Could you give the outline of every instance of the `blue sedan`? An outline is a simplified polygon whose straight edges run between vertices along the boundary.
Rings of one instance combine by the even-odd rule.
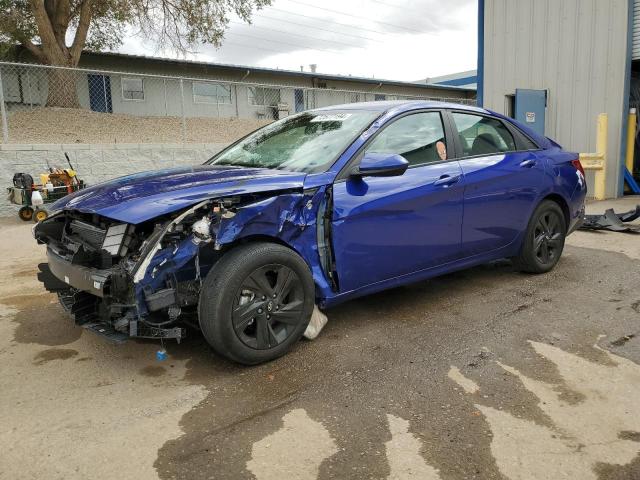
[[[409,101],[360,103],[313,110],[282,119],[241,139],[201,166],[163,170],[124,177],[85,190],[58,201],[51,216],[34,229],[36,240],[47,245],[47,263],[41,264],[39,277],[49,291],[56,293],[77,324],[120,342],[130,337],[182,339],[187,324],[199,328],[216,352],[239,363],[256,364],[282,356],[305,332],[315,305],[325,309],[350,299],[503,258],[511,258],[518,270],[542,274],[554,268],[562,253],[566,236],[578,227],[584,215],[586,184],[578,155],[564,151],[560,146],[510,119],[480,108],[432,102]]]

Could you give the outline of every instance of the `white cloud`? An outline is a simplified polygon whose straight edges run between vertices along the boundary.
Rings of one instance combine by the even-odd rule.
[[[225,35],[223,46],[218,49],[210,45],[204,45],[187,58],[213,62],[295,70],[313,63],[318,64],[318,72],[409,81],[476,68],[477,48],[477,0],[423,0],[419,2],[408,0],[360,0],[349,2],[333,0],[312,4],[310,0],[275,0],[273,4],[257,13],[251,26],[234,19]],[[173,52],[159,52],[152,46],[132,36],[126,39],[120,51],[129,53],[177,57]]]

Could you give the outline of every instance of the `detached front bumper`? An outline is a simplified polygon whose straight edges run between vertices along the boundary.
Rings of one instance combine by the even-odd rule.
[[[73,264],[61,256],[54,252],[51,248],[47,248],[48,267],[52,275],[69,287],[103,298],[105,294],[104,288],[111,275],[111,270],[102,270]],[[47,286],[46,277],[43,281],[44,285],[47,290],[53,291]],[[51,285],[54,288],[59,289],[59,284]]]

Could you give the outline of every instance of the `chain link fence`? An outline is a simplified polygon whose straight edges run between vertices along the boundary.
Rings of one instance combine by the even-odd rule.
[[[64,68],[30,64],[0,62],[0,113],[2,117],[2,143],[98,144],[117,143],[197,143],[230,142],[270,122],[307,109],[365,101],[416,99],[475,104],[475,99],[416,96],[385,92],[383,86],[370,92],[253,83],[203,78],[161,76],[137,73]]]

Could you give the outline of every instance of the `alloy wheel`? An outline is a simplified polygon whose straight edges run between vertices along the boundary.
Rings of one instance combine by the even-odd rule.
[[[304,292],[298,275],[290,268],[284,265],[272,264],[257,269],[245,278],[235,297],[232,312],[232,320],[234,329],[240,340],[246,345],[252,348],[262,350],[274,348],[282,343],[294,333],[298,325],[303,321],[304,307]]]
[[[541,214],[536,224],[534,231],[534,241],[533,243],[534,253],[538,261],[542,264],[547,265],[555,262],[562,249],[563,243],[563,237],[564,233],[562,229],[562,221],[556,212],[552,211],[548,211]]]

